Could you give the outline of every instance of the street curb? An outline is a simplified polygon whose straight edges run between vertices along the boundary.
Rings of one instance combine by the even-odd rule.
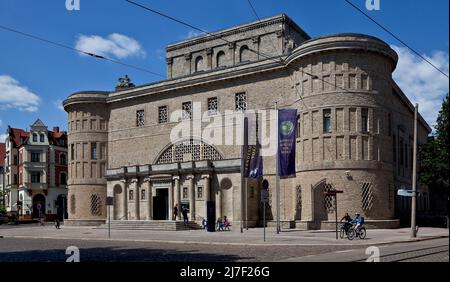
[[[349,243],[339,244],[325,243],[303,244],[294,243],[290,244],[284,243],[272,243],[268,242],[264,243],[237,243],[215,242],[182,241],[159,240],[143,239],[117,239],[113,238],[109,239],[105,238],[84,238],[62,237],[49,237],[43,236],[39,237],[35,236],[0,236],[0,238],[34,239],[70,240],[91,241],[101,241],[124,242],[158,243],[163,244],[180,244],[201,245],[224,246],[291,246],[289,247],[302,246],[352,246],[356,247],[361,246],[376,246],[416,242],[438,239],[444,238],[448,238],[448,235],[439,235],[437,236],[433,236],[422,238],[411,239],[382,242],[374,243],[367,243],[355,244]]]

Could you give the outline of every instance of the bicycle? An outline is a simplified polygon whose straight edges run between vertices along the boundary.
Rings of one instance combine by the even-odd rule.
[[[348,236],[348,232],[351,227],[346,227],[347,224],[351,224],[348,222],[341,222],[339,225],[339,229],[338,229],[340,236],[341,239],[344,239],[345,236]]]
[[[361,239],[365,239],[367,234],[365,227],[363,226],[360,227],[359,230],[356,230],[356,226],[354,225],[348,230],[347,235],[347,236],[349,240],[353,240],[355,237],[359,237]]]

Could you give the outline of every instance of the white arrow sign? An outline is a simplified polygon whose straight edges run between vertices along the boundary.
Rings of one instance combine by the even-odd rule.
[[[411,197],[415,194],[412,192],[414,191],[410,190],[399,189],[397,193],[398,196]]]

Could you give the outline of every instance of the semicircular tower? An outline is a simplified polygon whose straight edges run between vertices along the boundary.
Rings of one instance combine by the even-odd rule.
[[[301,204],[301,211],[297,211],[303,221],[323,228],[325,223],[334,220],[334,200],[324,196],[324,191],[330,189],[344,190],[343,194],[338,194],[338,212],[341,217],[346,212],[353,214],[358,211],[367,218],[393,225],[399,223],[394,220],[394,178],[392,157],[392,139],[390,125],[390,104],[393,86],[392,73],[396,66],[398,58],[397,54],[384,42],[371,36],[356,34],[339,34],[314,39],[306,42],[293,51],[286,60],[291,68],[293,85],[303,98],[299,105],[297,149],[297,177],[301,191],[302,199],[311,199]]]
[[[106,207],[107,183],[104,177],[106,169],[107,157],[108,125],[109,115],[106,99],[108,92],[87,91],[72,94],[68,99],[63,102],[64,109],[68,114],[68,132],[69,169],[68,192],[68,211],[69,219],[66,224],[73,225],[97,225],[106,221]]]

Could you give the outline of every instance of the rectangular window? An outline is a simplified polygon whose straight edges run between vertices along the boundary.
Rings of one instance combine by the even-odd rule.
[[[40,141],[41,143],[45,142],[45,139],[44,134],[40,134]]]
[[[218,98],[216,97],[211,97],[213,98],[208,98],[208,115],[212,116],[217,114],[218,112]]]
[[[141,190],[141,200],[145,200],[146,198],[146,190]]]
[[[13,160],[15,166],[16,165],[18,164],[18,159],[17,155],[14,155],[14,162]]]
[[[332,132],[331,127],[331,111],[330,109],[326,109],[324,110],[323,111],[323,132],[326,133],[330,133]]]
[[[160,106],[158,109],[158,117],[159,123],[167,123],[168,121],[168,110],[167,106]]]
[[[134,190],[129,190],[129,199],[130,201],[134,200]]]
[[[92,143],[91,146],[91,160],[97,160],[97,145],[96,143]]]
[[[31,183],[40,183],[40,172],[31,172]]]
[[[188,197],[188,189],[189,188],[185,187],[183,189],[183,199],[187,199]]]
[[[71,144],[71,149],[70,158],[73,162],[75,153],[74,144]]]
[[[140,110],[136,111],[136,126],[139,127],[144,127],[145,125],[145,114],[144,110]]]
[[[368,109],[362,109],[361,112],[361,129],[363,133],[367,133],[368,131]]]
[[[185,102],[183,103],[182,104],[182,118],[185,120],[191,120],[192,118],[192,102]]]
[[[38,152],[31,152],[31,162],[40,162],[40,153]]]
[[[389,112],[388,117],[388,136],[391,136],[392,134],[392,122],[391,115]]]
[[[37,134],[33,134],[32,137],[33,135],[33,142],[37,142]]]
[[[396,137],[394,134],[393,139],[393,161],[396,162],[397,160],[397,146]]]
[[[197,187],[197,197],[198,199],[202,199],[203,197],[203,187]]]
[[[14,183],[12,184],[17,185],[18,183],[18,175],[16,174],[14,174]]]
[[[238,111],[244,111],[248,108],[247,107],[246,93],[244,92],[240,93],[235,94],[235,110]]]

